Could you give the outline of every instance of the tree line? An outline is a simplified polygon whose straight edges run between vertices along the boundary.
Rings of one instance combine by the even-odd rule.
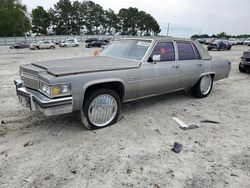
[[[31,31],[36,34],[46,35],[50,34],[63,35],[77,35],[81,34],[92,35],[105,35],[107,34],[112,35],[116,34],[125,35],[131,35],[135,36],[138,35],[142,36],[155,35],[159,34],[161,30],[159,25],[155,18],[144,11],[141,11],[136,8],[131,7],[126,9],[124,8],[120,9],[118,13],[116,13],[111,9],[106,10],[101,6],[91,1],[85,0],[81,2],[77,1],[72,2],[69,0],[59,0],[53,7],[46,11],[41,5],[32,10],[30,16],[28,16],[26,6],[22,4],[20,0],[0,0],[0,37],[5,36],[21,36],[25,33]]]
[[[227,38],[225,39],[234,38],[246,38],[250,37],[250,35],[249,34],[235,35],[230,35],[225,32],[221,32],[221,33],[209,35],[207,34],[196,34],[190,37],[195,39],[204,38]]]

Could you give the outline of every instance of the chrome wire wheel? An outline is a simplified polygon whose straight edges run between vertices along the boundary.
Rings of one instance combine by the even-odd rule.
[[[117,102],[114,97],[108,94],[102,94],[93,99],[89,106],[88,110],[87,114],[88,112],[89,121],[94,125],[97,127],[102,127],[108,125],[116,116],[118,110],[118,106]]]
[[[205,75],[201,78],[200,85],[200,90],[203,95],[207,95],[210,91],[212,86],[212,80],[211,75]]]

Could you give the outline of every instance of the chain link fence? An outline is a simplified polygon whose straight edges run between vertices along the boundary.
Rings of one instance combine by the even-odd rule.
[[[98,35],[73,35],[75,36],[69,35],[53,35],[49,36],[38,36],[30,37],[32,36],[24,37],[0,37],[0,46],[7,46],[12,45],[18,42],[22,42],[24,41],[28,43],[32,43],[40,41],[48,40],[55,41],[55,40],[59,41],[63,41],[70,38],[76,38],[79,42],[83,42],[88,39],[90,38],[105,39],[109,38],[110,39],[114,40],[118,38],[122,38],[124,36],[116,36]]]

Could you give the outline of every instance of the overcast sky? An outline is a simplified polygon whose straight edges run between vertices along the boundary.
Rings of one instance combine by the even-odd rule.
[[[167,24],[170,23],[170,35],[177,37],[189,37],[194,34],[203,33],[212,34],[216,34],[223,31],[229,34],[250,34],[250,0],[116,0],[118,1],[110,0],[91,0],[99,4],[106,9],[110,8],[117,12],[122,8],[136,7],[140,10],[143,10],[151,14],[159,23],[162,31],[161,34],[167,34]],[[46,9],[51,8],[59,0],[22,0],[22,3],[27,5],[29,11],[30,11],[37,6],[42,6]]]

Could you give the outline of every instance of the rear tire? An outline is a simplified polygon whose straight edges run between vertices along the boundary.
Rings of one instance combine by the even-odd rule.
[[[210,93],[212,89],[213,83],[213,77],[210,75],[206,75],[202,76],[199,80],[191,89],[192,94],[196,97],[198,98],[202,98],[207,97]]]
[[[102,88],[104,89],[100,89],[96,90],[89,95],[86,99],[81,110],[81,118],[82,122],[87,129],[93,130],[102,128],[110,126],[117,122],[118,119],[120,114],[121,108],[121,101],[119,95],[114,91],[110,89],[108,89]]]

